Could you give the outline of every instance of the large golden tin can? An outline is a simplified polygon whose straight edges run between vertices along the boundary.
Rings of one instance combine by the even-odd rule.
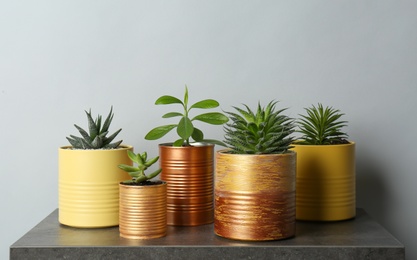
[[[119,231],[121,237],[132,239],[148,239],[162,237],[166,235],[167,229],[166,206],[166,190],[167,184],[164,182],[160,184],[142,186],[119,184],[120,193],[119,200],[120,209],[119,210]]]
[[[227,149],[217,152],[215,191],[215,214],[214,229],[216,234],[223,237],[240,240],[258,241],[277,240],[291,237],[295,235],[295,195],[296,153],[260,155],[244,155],[227,153]]]
[[[295,144],[293,150],[297,152],[297,172],[296,187],[297,191],[296,198],[296,217],[298,220],[317,221],[337,221],[350,219],[355,217],[356,213],[356,188],[355,159],[355,142],[350,142],[349,144],[327,145],[307,145]]]
[[[213,222],[214,200],[213,188],[214,154],[214,145],[208,144],[197,143],[192,146],[174,147],[170,144],[159,144],[160,164],[162,171],[160,179],[167,182],[167,221],[168,225],[188,226],[193,226],[211,223]]]

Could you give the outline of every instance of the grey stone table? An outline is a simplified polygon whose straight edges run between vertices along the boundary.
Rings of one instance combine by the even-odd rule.
[[[168,227],[167,237],[149,240],[130,240],[119,237],[118,227],[95,229],[79,229],[60,225],[57,220],[58,210],[54,211],[20,239],[10,246],[10,259],[159,259],[273,259],[379,259],[405,259],[405,249],[403,245],[380,225],[370,218],[364,210],[358,208],[356,218],[352,220],[328,223],[296,222],[296,236],[285,240],[265,242],[248,242],[231,240],[219,237],[214,234],[212,224],[195,227]]]

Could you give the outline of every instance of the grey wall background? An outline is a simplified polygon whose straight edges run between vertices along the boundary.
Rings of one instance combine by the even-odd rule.
[[[185,84],[189,85],[191,102],[206,98],[216,98],[225,110],[242,103],[254,106],[260,101],[265,104],[272,99],[280,100],[279,106],[288,108],[288,114],[294,118],[306,107],[319,102],[341,109],[349,123],[347,130],[351,140],[357,141],[357,203],[406,245],[407,259],[417,259],[415,243],[417,232],[416,220],[417,176],[415,169],[416,156],[417,68],[417,1],[358,1],[178,1],[25,1],[0,1],[0,123],[1,129],[0,162],[2,207],[0,217],[0,259],[7,259],[10,245],[57,207],[57,148],[68,143],[64,137],[77,132],[72,124],[86,125],[84,110],[92,108],[94,114],[106,114],[113,104],[115,115],[112,131],[123,127],[120,137],[127,143],[156,156],[158,142],[145,141],[143,137],[151,128],[167,121],[160,118],[170,108],[152,105],[158,96],[165,94],[182,96]],[[213,138],[222,139],[222,128],[207,127],[205,132]],[[160,141],[172,141],[172,135]]]

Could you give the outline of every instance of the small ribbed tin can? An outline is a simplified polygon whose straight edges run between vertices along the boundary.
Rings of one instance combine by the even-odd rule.
[[[166,196],[167,186],[165,182],[159,184],[139,186],[137,185],[127,185],[120,183],[119,186],[119,228],[120,236],[129,239],[148,239],[162,237],[166,235],[167,229]]]

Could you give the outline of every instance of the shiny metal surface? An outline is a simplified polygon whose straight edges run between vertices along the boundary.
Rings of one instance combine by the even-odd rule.
[[[299,220],[314,221],[339,221],[353,218],[356,213],[356,183],[355,160],[355,142],[350,142],[349,144],[331,145],[294,145],[293,150],[297,152],[296,206],[296,218]]]
[[[215,214],[214,229],[216,234],[223,237],[240,240],[257,241],[284,239],[295,235],[295,173],[296,153],[291,153],[280,155],[239,155],[229,154],[224,151],[218,151],[217,157],[215,191]]]
[[[166,201],[166,183],[157,185],[141,186],[125,185],[119,183],[120,193],[119,228],[120,236],[125,238],[134,239],[146,239],[162,237],[166,235],[167,226]]]
[[[211,223],[213,222],[214,198],[213,190],[214,152],[214,145],[208,144],[199,144],[198,146],[174,147],[170,144],[162,144],[159,146],[160,160],[160,167],[162,168],[161,179],[167,182],[167,221],[168,225],[188,226],[193,226]]]

